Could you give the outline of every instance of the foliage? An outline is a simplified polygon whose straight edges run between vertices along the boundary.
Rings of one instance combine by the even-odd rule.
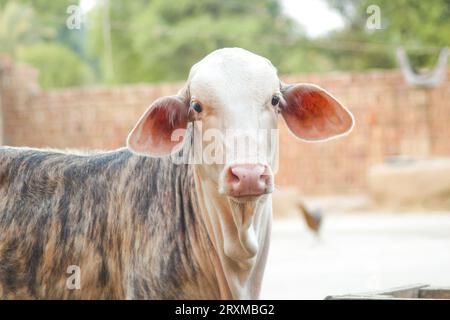
[[[249,0],[245,1],[235,0],[222,1],[210,0],[199,0],[195,1],[183,0],[176,1],[154,0],[149,3],[138,1],[131,6],[124,0],[111,2],[112,35],[114,74],[113,82],[164,81],[179,80],[185,78],[191,65],[208,53],[220,47],[239,46],[270,57],[276,63],[282,59],[284,45],[293,34],[293,22],[281,14],[278,0]],[[102,41],[103,33],[102,9],[100,6],[90,17],[92,22],[91,43],[91,52],[98,57],[104,49]]]
[[[384,0],[327,0],[330,6],[338,11],[347,22],[347,26],[344,30],[328,35],[327,40],[354,42],[365,42],[373,44],[382,44],[361,52],[351,52],[346,55],[341,55],[339,65],[345,69],[353,68],[362,69],[378,67],[379,68],[390,68],[396,65],[394,53],[398,45],[405,46],[411,56],[414,63],[420,66],[429,67],[434,65],[440,47],[450,46],[450,0],[435,0],[431,1],[411,0],[398,0],[394,1]],[[377,5],[380,9],[381,24],[382,28],[378,30],[367,30],[366,21],[368,16],[367,9],[370,5]],[[335,58],[338,54],[333,54]]]
[[[0,51],[15,57],[17,49],[22,45],[24,45],[39,41],[43,36],[51,34],[51,31],[40,26],[38,22],[34,9],[30,5],[26,5],[15,2],[8,2],[2,6],[2,10],[0,10]]]
[[[92,82],[93,76],[91,71],[84,61],[71,50],[63,45],[55,43],[42,43],[23,47],[18,52],[19,60],[27,63],[39,70],[39,82],[43,88],[49,88],[75,86]]]
[[[345,19],[346,25],[342,30],[336,30],[320,38],[308,38],[297,24],[283,12],[280,0],[96,0],[94,8],[88,12],[86,22],[81,29],[68,29],[66,25],[68,5],[78,4],[81,0],[0,0],[0,50],[18,59],[32,63],[40,70],[43,87],[69,86],[90,83],[125,83],[171,81],[185,79],[191,65],[208,53],[220,47],[239,46],[268,57],[278,68],[280,73],[319,72],[339,69],[346,70],[396,67],[395,48],[400,44],[405,46],[416,65],[428,67],[434,64],[439,47],[450,45],[450,0],[423,1],[419,0],[324,0]],[[369,14],[365,11],[369,5],[378,5],[381,10],[382,30],[368,30],[365,25]]]

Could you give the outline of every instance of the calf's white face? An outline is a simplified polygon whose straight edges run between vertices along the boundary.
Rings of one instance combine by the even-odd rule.
[[[270,138],[277,126],[277,104],[272,105],[272,97],[281,97],[280,84],[275,68],[266,59],[241,49],[225,49],[214,52],[201,61],[192,68],[189,79],[189,87],[191,99],[191,103],[200,105],[202,110],[198,117],[201,121],[195,127],[194,137],[201,135],[200,128],[203,133],[202,145],[204,165],[200,168],[208,178],[215,180],[220,193],[233,197],[253,197],[272,192],[274,188],[272,169],[275,161],[276,140]]]
[[[276,70],[268,60],[245,50],[237,48],[227,48],[215,51],[193,66],[186,85],[176,96],[164,97],[156,100],[141,118],[128,137],[128,147],[134,152],[150,156],[164,156],[179,151],[183,142],[175,138],[180,136],[173,133],[187,128],[189,122],[193,123],[194,145],[201,147],[194,148],[194,152],[201,152],[201,164],[199,168],[203,176],[213,181],[220,193],[241,201],[252,200],[264,194],[273,192],[273,171],[277,154],[276,131],[278,114],[282,115],[292,133],[297,137],[306,141],[317,141],[329,139],[349,132],[353,125],[353,117],[341,103],[323,89],[311,84],[284,85],[279,79]]]

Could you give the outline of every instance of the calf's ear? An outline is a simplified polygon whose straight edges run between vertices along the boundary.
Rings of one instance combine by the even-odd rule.
[[[143,155],[154,157],[160,157],[172,154],[180,150],[182,146],[186,127],[188,122],[188,107],[182,96],[168,96],[157,99],[147,110],[142,116],[132,130],[127,139],[127,147],[133,152]]]
[[[350,132],[353,127],[354,123],[353,115],[335,98],[329,93],[323,89],[313,84],[295,84],[293,85],[282,86],[282,90],[283,98],[281,102],[280,108],[282,115],[285,120],[287,125],[292,133],[301,140],[310,141],[319,141],[326,140],[340,136]]]

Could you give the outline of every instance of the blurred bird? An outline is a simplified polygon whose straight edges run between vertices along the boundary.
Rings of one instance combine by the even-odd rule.
[[[298,206],[301,211],[305,221],[309,229],[317,236],[319,236],[320,229],[322,221],[323,213],[322,215],[322,210],[319,208],[312,210],[307,209],[302,203],[299,203]]]

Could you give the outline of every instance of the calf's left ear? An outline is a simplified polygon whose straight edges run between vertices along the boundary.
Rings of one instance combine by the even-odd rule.
[[[139,154],[154,157],[160,157],[169,155],[180,150],[182,146],[186,127],[188,122],[188,107],[181,96],[168,96],[157,99],[142,116],[130,133],[127,140],[127,147],[132,151]]]
[[[353,115],[335,98],[329,93],[323,89],[313,84],[295,84],[282,87],[283,98],[280,107],[281,112],[291,132],[297,137],[302,140],[309,141],[319,141],[326,140],[337,137],[350,132],[353,127],[354,123]]]

